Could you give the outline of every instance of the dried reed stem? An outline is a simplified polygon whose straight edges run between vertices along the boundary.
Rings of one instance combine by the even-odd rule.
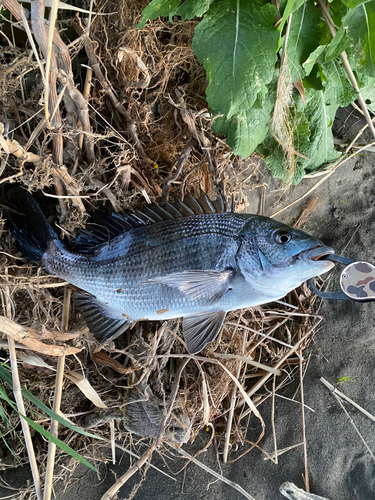
[[[51,500],[55,455],[56,449],[56,445],[50,441],[48,447],[48,451],[46,471],[43,500]],[[53,407],[53,411],[58,414],[60,413],[60,409],[62,394],[63,379],[65,360],[65,355],[58,358],[55,385],[55,391]],[[57,438],[58,434],[58,422],[51,418],[50,433]]]
[[[14,339],[8,335],[9,358],[11,366],[13,389],[14,398],[16,402],[18,412],[22,415],[26,416],[26,412],[23,400],[18,370],[15,346]],[[24,418],[20,417],[20,421],[24,437],[34,484],[37,497],[38,500],[42,500],[42,496],[40,478],[30,431],[29,425]],[[4,271],[6,275],[4,288],[5,290],[4,299],[4,303],[3,305],[5,314],[10,318],[11,314],[11,306],[9,301],[10,293],[8,283],[8,268]]]
[[[255,500],[253,496],[246,492],[242,487],[219,474],[209,467],[196,459],[196,458],[190,455],[184,450],[181,447],[176,450],[183,456],[200,467],[207,472],[219,480],[227,484],[243,495],[243,496],[249,500]]]
[[[231,396],[230,409],[228,416],[227,426],[225,436],[225,440],[223,454],[223,459],[224,463],[227,463],[228,454],[230,438],[235,407],[237,391],[236,385],[234,385]],[[237,368],[236,377],[238,379],[241,371],[242,363],[239,363]]]
[[[309,478],[307,462],[307,447],[306,436],[305,413],[304,401],[303,368],[303,364],[302,347],[299,352],[300,362],[299,366],[300,378],[300,383],[301,405],[302,429],[302,436],[304,456],[304,468],[305,472],[304,477],[305,488],[306,492],[310,492]]]
[[[351,404],[358,410],[361,412],[373,421],[375,422],[375,416],[374,416],[364,409],[353,400],[340,391],[331,384],[325,379],[321,376],[320,380],[332,393],[338,396],[343,399],[344,399]]]
[[[277,441],[275,425],[274,416],[275,418],[275,399],[276,387],[275,389],[276,383],[276,376],[275,374],[273,378],[272,393],[272,399],[271,418],[271,422],[273,438],[274,448],[274,460],[273,460],[275,464],[278,464],[278,458]]]
[[[356,432],[365,446],[366,448],[375,463],[375,457],[373,453],[364,438],[356,425],[346,409],[341,400],[333,391],[332,393],[338,402],[345,413]]]
[[[295,352],[300,348],[302,344],[320,323],[323,319],[319,316],[318,319],[311,327],[301,339],[280,359],[274,368],[277,369]],[[272,374],[271,373],[267,373],[253,386],[251,390],[247,392],[247,397],[249,398],[255,394],[265,383],[269,379]],[[249,409],[241,414],[240,420],[247,416],[251,410]],[[238,405],[243,405],[245,401],[243,399]]]

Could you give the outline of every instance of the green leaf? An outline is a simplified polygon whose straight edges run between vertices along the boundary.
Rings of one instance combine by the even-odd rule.
[[[343,26],[341,26],[332,40],[328,46],[325,58],[326,61],[331,61],[329,60],[335,59],[340,56],[341,53],[349,48],[350,44],[350,39],[348,38],[347,31]]]
[[[65,419],[60,415],[54,412],[49,408],[45,405],[37,398],[23,387],[21,388],[22,396],[27,399],[33,403],[46,414],[51,418],[55,420],[66,427],[76,432],[89,437],[101,440],[105,440],[105,439],[85,431],[79,427],[71,423]],[[12,376],[6,368],[0,364],[0,376],[12,389],[13,387]],[[6,394],[4,389],[0,385],[0,397],[2,397],[8,401]]]
[[[280,33],[282,33],[286,22],[288,18],[294,11],[298,10],[305,1],[306,0],[287,0],[287,2],[278,28],[277,28]]]
[[[305,88],[306,105],[304,105],[300,97],[296,97],[296,106],[293,124],[294,138],[294,150],[306,156],[310,160],[303,158],[297,156],[294,175],[292,184],[298,184],[304,176],[306,170],[313,171],[320,167],[322,164],[330,162],[336,159],[339,155],[333,146],[332,125],[337,108],[337,106],[327,106],[324,101],[324,92],[309,88]],[[285,158],[285,153],[281,147],[269,132],[263,144],[257,148],[257,152],[264,156],[265,160],[273,175],[279,178],[285,182],[289,180],[289,174],[284,166]]]
[[[218,121],[216,130],[229,135],[227,143],[234,144],[234,153],[249,156],[252,147],[259,139],[260,135],[256,132],[250,148],[242,144],[249,140],[249,129],[255,123],[261,123],[261,127],[269,118],[269,105],[263,111],[260,106],[268,92],[268,86],[272,79],[277,58],[276,54],[278,37],[278,33],[273,26],[276,11],[273,5],[267,4],[263,6],[256,0],[249,2],[245,0],[229,0],[214,3],[204,17],[203,21],[196,27],[193,42],[193,49],[206,72],[209,83],[206,93],[208,103],[213,113],[223,114],[224,118]],[[245,135],[239,143],[239,131],[244,131]],[[250,112],[257,101],[258,111]]]
[[[366,2],[366,0],[341,0],[343,4],[352,9],[353,9],[359,5]]]
[[[365,101],[368,108],[375,114],[375,78],[365,75],[361,75],[359,79],[359,85],[362,96]]]
[[[349,81],[345,70],[341,64],[336,60],[330,61],[322,64],[322,69],[326,78],[322,78],[323,86],[325,87],[324,98],[326,105],[336,105],[344,107],[357,99],[357,93],[353,88]]]
[[[70,455],[74,458],[78,460],[85,465],[96,472],[98,470],[94,467],[86,460],[80,455],[62,441],[55,437],[50,432],[46,430],[41,426],[26,416],[19,412],[15,404],[7,395],[3,386],[0,386],[0,397],[6,401],[13,409],[15,411],[33,428],[47,439],[52,442],[57,446]]]
[[[307,152],[301,152],[313,160],[305,167],[309,170],[315,170],[323,164],[334,161],[340,154],[335,150],[333,143],[332,126],[338,106],[338,104],[326,105],[324,98],[324,92],[311,89],[307,89],[305,94],[306,96],[306,104],[304,107],[304,113],[309,124],[310,130],[310,146]]]
[[[358,69],[365,72],[369,76],[375,77],[375,0],[370,0],[360,4],[354,9],[348,11],[342,21],[342,27],[347,28],[347,32],[351,45],[348,49],[348,54],[350,61],[354,68]]]
[[[290,72],[293,83],[306,75],[301,64],[306,61],[311,53],[319,46],[320,34],[319,22],[320,20],[320,12],[313,2],[306,2],[294,13],[292,17],[289,37],[287,49],[287,54]]]
[[[270,116],[274,106],[274,102],[269,92],[265,98],[259,97],[257,101],[253,107],[247,111],[243,111],[238,113],[228,120],[224,117],[217,118],[213,123],[213,128],[215,132],[219,134],[228,135],[227,143],[236,153],[243,158],[247,158],[255,150],[256,146],[262,142],[266,136],[268,127],[270,122]],[[275,94],[273,91],[273,98]]]
[[[201,17],[207,11],[214,0],[187,0],[177,9],[176,14],[181,16],[181,21],[184,21],[188,19],[192,19],[195,17]]]
[[[175,15],[181,0],[152,0],[147,7],[143,10],[142,15],[141,21],[138,23],[137,27],[142,29],[145,25],[146,21],[156,19],[159,17],[169,17],[170,22],[172,22],[172,16]]]
[[[313,51],[302,65],[304,69],[305,73],[306,76],[310,75],[311,72],[316,62],[321,55],[324,51],[326,47],[326,45],[320,45]]]
[[[96,468],[80,455],[69,446],[59,439],[54,436],[48,431],[38,424],[26,416],[18,412],[14,406],[14,408],[17,412],[29,425],[42,435],[49,441],[53,443],[68,454],[82,463],[94,471],[98,472]]]

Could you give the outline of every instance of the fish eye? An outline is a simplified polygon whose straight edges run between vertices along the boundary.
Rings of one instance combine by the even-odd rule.
[[[276,242],[280,244],[285,244],[289,242],[291,240],[292,236],[289,232],[285,231],[276,231],[273,236]]]

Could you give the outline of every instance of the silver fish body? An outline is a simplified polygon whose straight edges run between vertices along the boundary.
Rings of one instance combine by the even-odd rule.
[[[306,280],[328,271],[334,264],[326,260],[317,260],[320,255],[331,254],[333,250],[307,234],[270,219],[254,215],[230,213],[212,213],[196,215],[141,225],[128,230],[89,251],[75,252],[68,250],[64,244],[55,237],[49,239],[45,249],[39,256],[43,268],[82,289],[90,295],[78,294],[76,301],[93,333],[108,338],[122,331],[136,319],[160,320],[183,317],[183,331],[189,352],[196,353],[216,337],[227,312],[236,309],[247,308],[279,299]]]

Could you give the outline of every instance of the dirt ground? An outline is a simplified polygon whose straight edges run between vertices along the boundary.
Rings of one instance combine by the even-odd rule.
[[[318,312],[325,318],[309,349],[309,362],[304,381],[308,473],[311,492],[331,500],[369,500],[375,497],[375,460],[372,454],[375,444],[374,423],[351,405],[345,404],[347,415],[332,394],[319,380],[323,377],[373,415],[375,411],[373,380],[374,366],[375,303],[358,304],[348,301],[318,300]],[[373,153],[365,153],[344,164],[310,196],[279,215],[277,219],[291,224],[295,223],[308,200],[313,208],[303,225],[304,229],[334,248],[337,253],[348,257],[375,262],[375,234],[373,229],[375,213],[375,163]],[[290,481],[303,488],[304,459],[302,445],[280,455],[278,465],[264,459],[264,455],[256,450],[234,463],[224,464],[217,457],[214,447],[199,456],[200,460],[222,475],[241,486],[257,500],[275,500],[283,498],[279,491],[280,484]],[[144,500],[184,498],[188,500],[203,499],[226,499],[235,500],[244,498],[241,494],[191,463],[175,477],[175,481],[150,468],[134,498]],[[128,455],[117,453],[117,465],[99,464],[100,478],[83,466],[76,469],[67,488],[61,481],[54,489],[57,500],[99,500],[117,476],[122,475],[130,464]],[[291,400],[298,389],[299,381],[295,380],[277,393],[275,409],[275,421],[278,450],[302,442],[300,405]],[[279,184],[264,171],[260,170],[258,180],[267,183],[264,211],[267,216],[296,199],[320,179],[306,179],[300,185],[293,187],[279,201],[280,193],[275,191]],[[167,450],[162,457],[154,455],[152,463],[168,473],[168,467],[175,473],[186,463],[177,454]],[[341,110],[334,126],[339,129],[341,122],[345,122],[345,132],[341,131],[341,138],[353,137],[360,124],[351,114],[348,122],[347,110]],[[261,446],[267,451],[272,453],[274,446],[270,419],[271,407],[269,399],[262,408],[267,430]],[[18,488],[26,485],[27,469],[0,473],[11,487]],[[138,472],[119,492],[118,498],[122,500],[130,497],[133,486],[143,478]],[[183,446],[191,454],[204,447],[208,440],[207,434],[203,431],[193,446]],[[249,194],[247,212],[256,212],[259,202],[260,190]],[[0,488],[0,498],[12,498],[11,490]],[[259,425],[255,419],[250,422],[249,435]],[[334,289],[334,279],[327,280],[328,288]],[[367,444],[368,450],[354,427],[353,422]]]

